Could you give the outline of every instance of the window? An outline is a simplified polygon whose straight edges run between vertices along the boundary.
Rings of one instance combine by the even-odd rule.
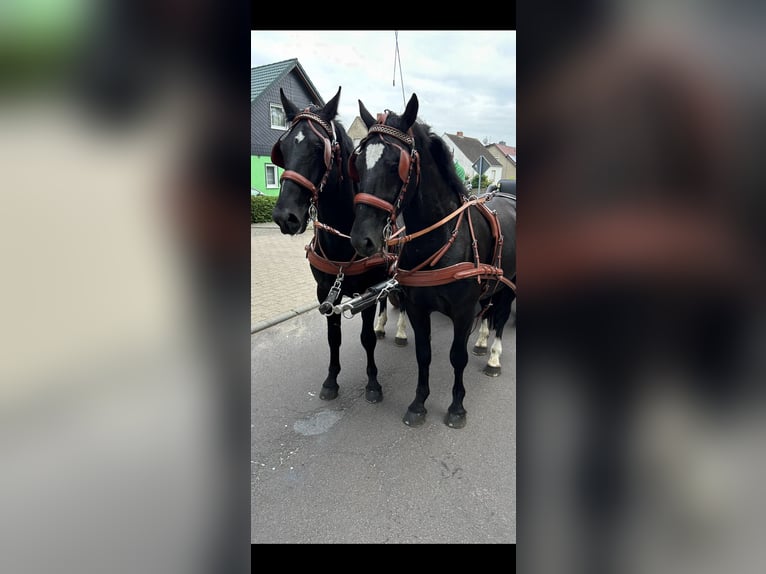
[[[278,176],[277,170],[277,166],[273,165],[265,165],[266,179],[266,188],[278,188],[279,186]]]
[[[281,105],[274,104],[270,104],[270,123],[272,129],[280,129],[287,130],[287,125],[286,118],[284,110]]]

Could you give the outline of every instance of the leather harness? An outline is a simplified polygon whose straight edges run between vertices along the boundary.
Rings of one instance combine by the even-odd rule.
[[[354,203],[363,203],[388,212],[390,219],[384,234],[386,247],[397,247],[400,252],[403,245],[444,225],[456,217],[457,222],[449,240],[433,254],[414,268],[409,270],[398,268],[398,256],[389,269],[389,273],[403,286],[421,287],[438,286],[473,277],[481,284],[484,278],[483,293],[489,289],[489,281],[495,280],[493,293],[501,282],[516,292],[516,285],[505,276],[501,266],[503,238],[496,212],[489,209],[484,203],[496,195],[492,193],[469,199],[463,196],[461,206],[438,222],[424,229],[398,238],[396,221],[401,209],[402,203],[414,170],[416,174],[416,185],[419,184],[420,169],[419,154],[415,148],[412,132],[407,134],[384,123],[388,114],[378,114],[377,122],[370,127],[367,135],[359,144],[349,159],[349,175],[357,181],[359,177],[355,167],[355,161],[361,150],[376,134],[384,144],[392,145],[400,150],[398,173],[403,184],[393,204],[368,193],[360,193],[355,196]],[[433,268],[454,243],[466,215],[471,235],[474,261],[466,261],[442,268]],[[482,263],[479,256],[478,247],[470,211],[471,206],[477,208],[489,224],[494,243],[493,264]],[[390,136],[409,146],[409,151],[390,139],[384,139],[384,135]]]
[[[482,284],[482,279],[495,281],[493,292],[497,288],[498,282],[502,282],[516,292],[516,286],[509,278],[505,277],[501,264],[504,238],[500,228],[496,212],[489,209],[485,204],[493,195],[489,194],[470,199],[464,198],[461,206],[439,222],[420,231],[403,237],[390,239],[387,243],[391,245],[402,245],[443,225],[457,216],[457,222],[448,242],[428,258],[411,270],[395,269],[394,274],[401,285],[419,287],[444,285],[456,281],[476,276],[478,283]],[[474,262],[465,261],[446,267],[435,269],[423,269],[427,266],[434,267],[445,253],[451,248],[455,241],[466,214],[472,241]],[[494,250],[491,264],[481,262],[471,214],[469,208],[476,207],[489,224],[494,244]],[[490,287],[486,282],[482,288],[486,292]]]
[[[341,277],[345,275],[359,275],[378,265],[391,264],[393,255],[380,253],[358,260],[356,253],[351,261],[337,261],[329,259],[324,252],[319,241],[317,232],[319,229],[349,239],[350,237],[316,219],[316,210],[319,202],[319,198],[335,163],[339,169],[339,182],[343,177],[340,169],[342,160],[340,145],[336,137],[334,122],[330,121],[329,124],[320,116],[309,111],[308,107],[293,118],[290,128],[277,141],[272,148],[271,157],[273,163],[285,169],[280,178],[280,183],[287,178],[311,192],[310,216],[314,223],[314,234],[312,240],[305,246],[306,256],[311,266],[323,272]],[[286,170],[280,146],[281,140],[286,137],[300,120],[307,120],[309,127],[324,141],[324,162],[326,170],[318,186],[314,185],[308,178],[293,170]],[[315,122],[323,129],[324,135],[314,126]]]

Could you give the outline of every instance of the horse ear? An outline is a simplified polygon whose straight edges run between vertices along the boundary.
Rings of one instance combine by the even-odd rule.
[[[376,123],[376,121],[364,105],[361,100],[358,100],[361,118],[365,124],[368,129],[374,124]]]
[[[339,101],[341,90],[340,85],[336,94],[324,107],[320,114],[327,122],[332,121],[336,117]]]
[[[286,96],[284,92],[283,88],[280,87],[280,98],[284,109],[286,114],[286,118],[288,122],[292,122],[292,121],[299,111],[296,105],[291,102]]]
[[[406,107],[404,114],[402,115],[402,119],[405,125],[404,129],[401,131],[406,131],[414,124],[417,117],[418,110],[419,106],[418,100],[416,94],[413,93]]]

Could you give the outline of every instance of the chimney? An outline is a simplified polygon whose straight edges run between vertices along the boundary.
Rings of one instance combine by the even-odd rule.
[[[465,134],[461,131],[458,131],[456,135],[459,137],[463,137],[464,135]]]

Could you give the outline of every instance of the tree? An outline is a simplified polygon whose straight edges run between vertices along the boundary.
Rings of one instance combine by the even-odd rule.
[[[481,189],[486,189],[490,183],[488,177],[485,175],[481,175]],[[471,181],[472,187],[473,189],[477,189],[479,186],[479,176],[475,174]]]

